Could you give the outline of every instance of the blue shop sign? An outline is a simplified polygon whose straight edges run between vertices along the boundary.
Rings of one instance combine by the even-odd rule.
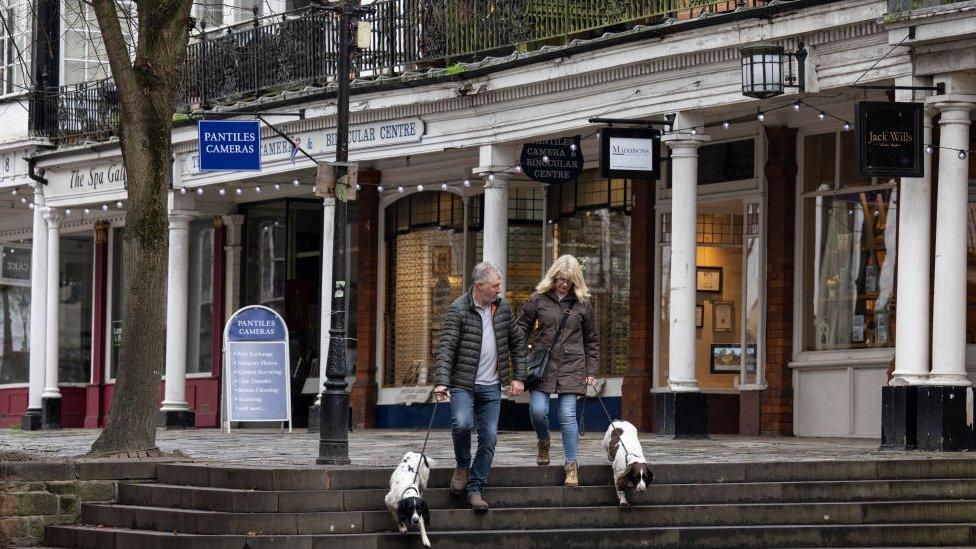
[[[286,330],[280,316],[270,309],[259,307],[247,307],[238,311],[231,319],[227,327],[227,341],[286,341]]]
[[[198,134],[200,165],[200,171],[261,171],[260,121],[231,121],[201,120],[198,124]]]

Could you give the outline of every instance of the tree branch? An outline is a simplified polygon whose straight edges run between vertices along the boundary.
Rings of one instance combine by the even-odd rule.
[[[121,29],[121,25],[114,0],[93,0],[93,7],[98,21],[109,62],[111,72],[123,103],[135,101],[138,85],[130,59],[128,48]],[[135,112],[136,104],[127,105],[131,113]],[[136,38],[141,42],[141,36]]]

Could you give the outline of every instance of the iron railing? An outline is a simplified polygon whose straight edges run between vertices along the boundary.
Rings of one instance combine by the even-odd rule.
[[[895,14],[920,9],[936,7],[961,2],[966,0],[888,0],[888,14]]]
[[[424,70],[516,51],[530,51],[546,45],[564,44],[576,38],[591,38],[607,31],[622,31],[636,24],[653,24],[669,18],[689,19],[707,12],[723,12],[764,5],[769,0],[381,0],[368,5],[369,13],[363,18],[371,24],[370,46],[358,52],[351,76],[374,76]],[[177,103],[183,108],[202,108],[316,85],[323,86],[337,77],[337,15],[330,11],[311,8],[198,34],[189,44],[183,82]],[[57,120],[37,132],[59,141],[79,138],[102,139],[115,133],[119,120],[118,95],[111,80],[62,87],[57,95]]]

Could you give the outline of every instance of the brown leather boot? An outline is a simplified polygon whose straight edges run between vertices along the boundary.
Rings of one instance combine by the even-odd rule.
[[[489,505],[483,498],[481,494],[476,492],[468,495],[468,500],[471,507],[475,512],[485,512],[489,510]]]
[[[465,468],[456,468],[452,476],[450,483],[450,491],[455,495],[462,495],[466,491],[469,475],[469,469]]]
[[[550,445],[551,447],[550,439],[543,440],[538,440],[538,447],[537,464],[541,466],[549,465],[550,461]]]
[[[565,480],[564,485],[567,487],[576,487],[579,485],[578,474],[578,463],[574,461],[575,462],[567,462],[564,467],[565,473]]]

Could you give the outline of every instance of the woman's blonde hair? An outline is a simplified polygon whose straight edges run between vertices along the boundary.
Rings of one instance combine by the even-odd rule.
[[[571,281],[577,300],[581,302],[586,300],[591,296],[585,283],[581,266],[577,259],[573,255],[565,254],[556,259],[536,288],[536,292],[545,293],[553,289],[556,278],[565,278]]]

